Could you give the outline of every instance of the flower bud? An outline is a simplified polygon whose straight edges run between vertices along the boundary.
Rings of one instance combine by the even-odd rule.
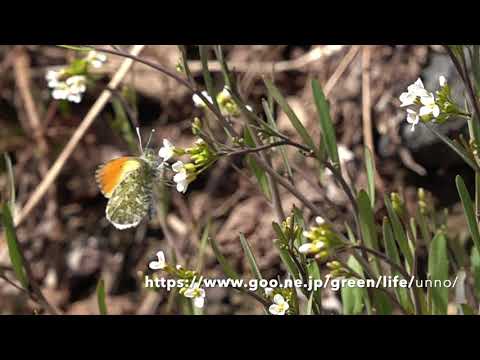
[[[397,215],[401,218],[404,216],[405,212],[404,204],[399,194],[395,192],[392,192],[390,195],[391,200],[393,209]]]
[[[192,131],[193,135],[198,135],[200,132],[202,128],[201,120],[197,117],[195,117],[192,123]]]

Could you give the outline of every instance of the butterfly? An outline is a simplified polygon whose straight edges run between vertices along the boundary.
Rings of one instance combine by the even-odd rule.
[[[141,156],[126,156],[113,159],[98,167],[95,174],[96,181],[102,193],[108,200],[106,208],[106,217],[109,222],[113,224],[117,229],[122,230],[137,226],[152,208],[152,198],[154,182],[159,178],[159,170],[163,164],[159,157],[153,150],[148,148],[153,132],[153,130],[144,149],[142,147],[142,143],[139,130],[137,127],[137,134],[139,139]]]

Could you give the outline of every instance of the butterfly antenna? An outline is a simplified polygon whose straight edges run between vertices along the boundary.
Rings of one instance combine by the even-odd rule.
[[[143,152],[142,141],[139,127],[136,127],[136,131],[139,142],[139,147],[142,154]]]
[[[154,130],[153,128],[148,139],[147,143],[145,147],[145,149],[148,149],[148,147],[152,138],[154,131],[155,133],[155,128]]]

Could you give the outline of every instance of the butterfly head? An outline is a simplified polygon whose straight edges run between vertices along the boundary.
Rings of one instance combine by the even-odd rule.
[[[142,145],[142,141],[139,128],[137,126],[136,130],[139,141],[139,147],[141,154],[141,159],[142,159],[146,162],[153,168],[157,168],[160,164],[160,160],[157,153],[152,149],[150,148],[149,147],[153,134],[155,131],[153,128],[152,131],[144,148]]]

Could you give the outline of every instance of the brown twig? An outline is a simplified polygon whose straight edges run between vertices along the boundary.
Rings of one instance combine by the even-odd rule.
[[[330,77],[326,83],[324,87],[324,93],[327,97],[335,86],[337,82],[341,77],[351,63],[355,58],[361,47],[356,45],[352,46],[348,53],[347,53],[334,72]]]
[[[273,68],[275,72],[282,72],[302,69],[312,63],[318,61],[322,58],[333,54],[341,50],[344,46],[339,46],[334,48],[324,47],[316,47],[309,51],[305,54],[295,59],[282,61],[276,63],[268,62],[261,62],[252,64],[251,62],[233,62],[229,65],[238,72],[267,73],[272,71]],[[202,66],[201,61],[191,60],[188,63],[189,67],[192,72],[202,72]],[[209,61],[209,70],[212,72],[218,72],[222,71],[221,63],[217,61]]]
[[[19,89],[20,96],[23,102],[32,133],[39,150],[37,158],[39,163],[39,171],[43,179],[47,175],[49,166],[48,157],[48,144],[45,137],[45,129],[42,125],[38,111],[32,95],[30,77],[30,60],[25,50],[21,47],[16,49],[16,55],[13,61],[13,65],[16,82]],[[58,208],[55,200],[57,191],[54,183],[48,190],[49,199],[46,212],[47,216],[54,223],[58,225],[56,214]]]
[[[374,153],[374,149],[372,128],[371,113],[371,97],[370,78],[371,48],[368,46],[364,46],[362,49],[362,109],[363,129],[363,133],[364,145],[369,148],[373,155]]]
[[[362,112],[364,145],[369,149],[372,155],[372,160],[375,161],[375,150],[373,138],[372,113],[371,84],[371,46],[366,45],[362,49]],[[374,169],[377,187],[380,192],[384,192],[384,184],[382,178],[380,177],[376,167]]]

